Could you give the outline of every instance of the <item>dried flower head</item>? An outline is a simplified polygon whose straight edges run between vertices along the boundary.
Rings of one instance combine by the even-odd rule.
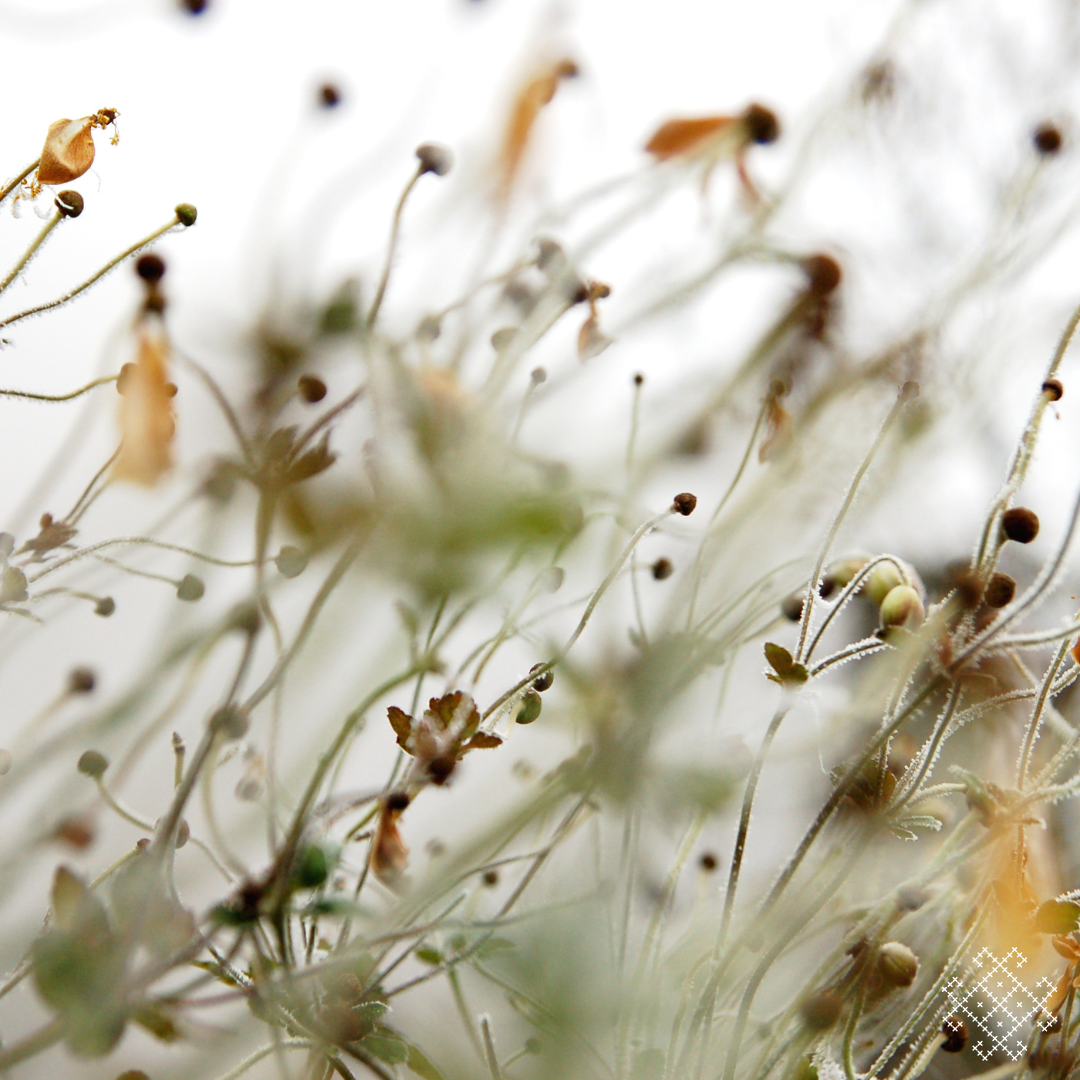
[[[37,173],[37,183],[45,185],[67,184],[85,174],[94,163],[95,149],[92,133],[95,128],[104,128],[115,123],[118,113],[116,109],[103,109],[92,115],[77,120],[61,119],[50,125],[41,155]]]

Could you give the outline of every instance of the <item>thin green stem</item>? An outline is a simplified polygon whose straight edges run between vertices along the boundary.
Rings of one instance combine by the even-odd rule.
[[[4,279],[0,283],[0,294],[2,294],[21,273],[39,250],[53,230],[65,217],[65,215],[58,211],[54,215],[40,231],[38,235]]]
[[[368,330],[373,327],[378,316],[388,285],[399,235],[404,208],[409,195],[425,171],[422,163],[407,183],[400,196],[394,212],[385,263],[376,294],[366,320]]]

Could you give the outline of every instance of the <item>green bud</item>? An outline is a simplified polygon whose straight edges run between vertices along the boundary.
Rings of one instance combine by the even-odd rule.
[[[865,581],[862,588],[865,595],[876,605],[880,605],[891,590],[905,583],[904,579],[899,570],[893,562],[887,561],[877,565]]]
[[[877,968],[882,979],[889,987],[902,988],[910,986],[918,975],[919,961],[914,952],[907,946],[895,941],[883,944],[879,951]]]
[[[542,699],[537,691],[531,689],[523,695],[515,720],[519,724],[531,724],[539,717],[542,709]]]
[[[317,888],[325,882],[329,875],[329,861],[325,849],[315,844],[309,844],[302,846],[297,855],[294,879],[297,887],[303,889]]]
[[[91,778],[97,778],[102,776],[108,768],[109,763],[107,758],[96,750],[87,750],[80,756],[77,767],[79,772]]]
[[[187,203],[181,203],[175,207],[175,211],[178,221],[186,227],[189,227],[195,224],[197,217],[197,210],[194,205]]]
[[[921,599],[917,591],[909,585],[897,585],[889,591],[881,603],[880,614],[882,625],[887,628],[900,627],[915,629],[922,622],[925,613]]]

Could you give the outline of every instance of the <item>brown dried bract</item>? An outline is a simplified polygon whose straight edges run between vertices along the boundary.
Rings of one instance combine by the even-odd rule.
[[[572,60],[563,59],[546,66],[525,83],[514,98],[501,146],[499,166],[498,192],[501,199],[508,198],[518,175],[531,139],[534,128],[541,111],[553,98],[563,78],[575,77],[580,71]]]
[[[38,166],[37,184],[54,185],[71,182],[86,173],[92,165],[95,157],[95,149],[92,133],[93,129],[114,125],[119,112],[114,109],[103,109],[92,115],[75,120],[64,118],[50,125]],[[114,133],[113,142],[117,139]]]
[[[148,321],[140,329],[137,359],[127,375],[120,404],[121,445],[113,470],[113,478],[132,481],[147,486],[155,484],[172,465],[172,442],[175,430],[170,385],[167,375],[168,342],[162,327]]]
[[[397,824],[402,812],[400,809],[391,809],[390,804],[385,804],[381,812],[372,843],[370,865],[372,871],[379,880],[389,884],[398,880],[405,870],[408,863],[409,849],[403,841]]]
[[[661,161],[699,149],[721,132],[734,132],[739,118],[735,116],[710,116],[695,118],[678,118],[667,121],[656,130],[644,147],[647,152]]]

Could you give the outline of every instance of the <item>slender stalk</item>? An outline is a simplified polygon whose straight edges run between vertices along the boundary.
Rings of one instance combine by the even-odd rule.
[[[369,330],[373,327],[378,316],[388,285],[399,235],[405,204],[411,192],[426,170],[421,163],[407,183],[400,196],[394,212],[385,263],[376,294],[366,320],[366,325]]]
[[[36,314],[63,306],[84,292],[121,263],[131,256],[137,253],[180,224],[179,218],[175,217],[171,221],[123,251],[81,284],[54,300],[25,310],[0,321],[0,329],[14,324]]]
[[[4,279],[0,283],[0,294],[2,294],[21,273],[43,245],[51,233],[66,215],[58,211],[54,215],[40,231],[38,235]]]
[[[11,181],[7,184],[0,188],[0,203],[4,202],[40,164],[40,158],[37,158]]]

